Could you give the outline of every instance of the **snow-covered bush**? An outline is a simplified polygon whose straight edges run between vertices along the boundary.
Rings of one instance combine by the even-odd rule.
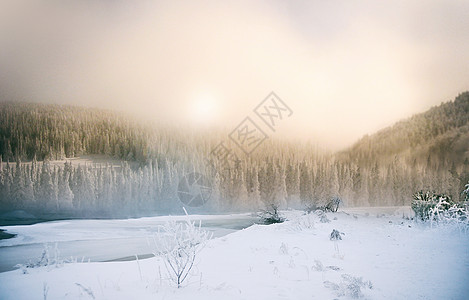
[[[411,205],[411,207],[414,212],[417,219],[424,221],[430,220],[430,210],[432,209],[439,203],[440,199],[443,201],[442,204],[447,210],[453,203],[451,197],[443,194],[439,195],[429,191],[424,192],[420,191],[412,195],[413,199]]]
[[[60,258],[60,253],[57,242],[52,250],[49,244],[44,244],[44,248],[40,258],[35,260],[30,260],[25,264],[19,264],[15,266],[20,268],[24,274],[28,273],[28,269],[44,267],[53,267],[57,268],[63,266],[64,263],[71,262]]]
[[[462,193],[464,195],[464,199],[465,201],[469,201],[469,181],[465,186],[465,188]]]
[[[334,197],[332,197],[328,203],[324,206],[324,211],[327,212],[337,212],[337,211],[339,207],[342,202],[341,198],[336,196]]]
[[[324,286],[331,289],[335,291],[338,297],[345,296],[357,299],[365,297],[361,289],[372,289],[373,287],[371,281],[364,281],[362,277],[358,277],[347,274],[343,274],[341,282],[338,284],[333,282],[327,281],[324,282]]]
[[[314,227],[314,218],[311,214],[307,214],[296,218],[295,218],[289,222],[289,228],[293,231],[301,231],[311,229],[315,228]]]
[[[330,221],[327,217],[326,212],[325,214],[324,210],[319,209],[315,211],[315,214],[320,218],[320,222],[323,223],[329,223]]]
[[[444,198],[440,198],[438,203],[433,207],[429,209],[430,218],[431,222],[436,222],[440,224],[451,225],[455,225],[466,229],[465,227],[469,226],[469,208],[467,204],[454,204],[450,205]]]
[[[334,229],[333,230],[330,235],[330,240],[333,241],[342,240],[341,234],[342,235],[344,235],[344,233],[337,231],[339,230]]]
[[[304,211],[308,213],[309,214],[314,211],[320,210],[324,212],[337,212],[337,211],[339,207],[342,202],[341,198],[337,196],[330,198],[328,202],[324,201],[325,203],[324,205],[318,206],[314,203],[309,203],[305,204]]]
[[[304,204],[304,210],[307,214],[311,214],[310,213],[315,211],[317,208],[316,204],[312,203],[308,203]]]
[[[435,222],[441,224],[462,226],[463,227],[469,226],[469,208],[467,202],[460,203],[456,203],[452,201],[451,197],[443,194],[439,195],[429,192],[424,193],[421,191],[413,195],[412,207],[418,219],[425,221]]]
[[[278,223],[283,223],[285,220],[285,218],[281,216],[280,212],[279,211],[279,206],[275,204],[270,204],[266,209],[261,211],[259,215],[259,218],[260,216],[262,222],[267,225]]]
[[[169,276],[174,283],[176,283],[178,288],[180,287],[189,274],[195,262],[196,256],[204,247],[212,235],[201,228],[201,222],[197,227],[193,221],[188,220],[184,222],[180,222],[170,221],[161,226],[158,234],[155,239],[155,244],[158,252],[154,255],[160,254],[163,258]]]

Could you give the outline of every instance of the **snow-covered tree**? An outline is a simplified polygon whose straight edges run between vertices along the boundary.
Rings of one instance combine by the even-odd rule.
[[[24,192],[25,186],[24,175],[22,171],[21,164],[20,160],[17,160],[16,165],[15,172],[13,178],[13,180],[10,191],[10,201],[12,202],[13,206],[13,207],[20,208],[24,208],[25,204],[25,196],[26,196]]]
[[[31,168],[28,166],[26,166],[25,176],[24,183],[24,203],[26,208],[34,208],[35,204],[34,185],[33,181],[31,177]]]
[[[56,208],[57,198],[57,191],[53,181],[51,168],[49,162],[43,162],[42,164],[40,176],[40,183],[39,187],[37,200],[39,205],[43,206],[43,208],[48,210]]]
[[[155,255],[159,255],[163,256],[167,272],[171,279],[179,288],[189,275],[196,261],[197,256],[211,237],[211,234],[201,228],[201,222],[197,227],[194,221],[188,220],[184,222],[179,222],[171,221],[162,226],[155,238],[155,245],[156,251]]]
[[[465,201],[469,201],[469,181],[465,186],[465,190],[463,192],[464,196],[465,194],[464,199]]]
[[[309,166],[305,163],[300,164],[300,199],[303,205],[312,210],[315,205],[313,202],[312,179],[311,171]]]
[[[69,210],[73,208],[73,200],[74,196],[69,183],[69,174],[68,174],[64,171],[60,170],[59,173],[58,184],[57,205],[57,209],[64,210]]]

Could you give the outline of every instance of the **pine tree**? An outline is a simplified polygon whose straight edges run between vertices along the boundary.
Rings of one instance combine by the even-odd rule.
[[[58,200],[57,207],[60,211],[64,211],[71,210],[73,207],[73,200],[74,196],[72,191],[70,187],[69,179],[69,175],[67,172],[63,171],[59,171],[58,184],[58,197],[57,195]]]
[[[362,177],[362,172],[360,166],[356,166],[353,170],[352,177],[352,186],[354,203],[357,204],[362,202],[361,196],[362,198],[362,191],[363,185],[362,187],[363,182]]]
[[[31,170],[28,165],[26,168],[25,174],[24,187],[25,207],[28,208],[33,208],[36,206],[34,192],[34,187],[33,182],[31,178]]]
[[[310,206],[314,206],[313,200],[312,187],[312,179],[311,172],[308,165],[307,164],[303,162],[300,166],[300,197],[302,204],[309,207]]]
[[[278,203],[278,207],[280,208],[284,208],[288,207],[287,198],[288,194],[287,193],[285,168],[278,164],[275,170],[275,174],[276,183],[275,181],[276,192],[275,199],[276,197],[275,203]]]
[[[246,181],[245,176],[243,171],[241,170],[239,174],[238,187],[237,195],[238,203],[238,208],[244,211],[245,210],[249,209],[250,204],[249,202],[248,193],[246,185]]]
[[[56,204],[57,200],[56,198],[57,193],[54,186],[50,166],[48,162],[43,162],[41,170],[39,190],[38,200],[38,205],[48,210],[52,210],[56,208]]]
[[[379,185],[380,180],[379,179],[379,169],[378,164],[376,161],[370,171],[368,183],[369,204],[372,206],[377,206],[379,202],[379,192],[381,188]]]
[[[249,196],[251,200],[252,205],[250,206],[257,210],[261,208],[262,204],[260,192],[260,187],[258,173],[259,172],[257,166],[253,168],[252,177],[252,187]]]
[[[25,184],[24,179],[24,175],[22,171],[21,164],[21,160],[17,159],[15,172],[14,174],[12,183],[10,191],[10,200],[14,208],[24,208],[26,204],[25,201],[26,196],[24,192]]]

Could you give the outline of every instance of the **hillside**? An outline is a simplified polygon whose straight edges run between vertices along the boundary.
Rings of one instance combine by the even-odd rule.
[[[118,158],[143,161],[148,157],[146,151],[151,134],[150,130],[137,122],[121,114],[109,111],[68,106],[22,103],[7,103],[0,103],[0,153],[5,161],[13,161],[18,158],[24,160],[32,160],[35,156],[38,160],[70,158],[85,154],[103,154]]]
[[[223,211],[251,211],[271,205],[315,209],[338,197],[348,206],[376,206],[409,205],[413,193],[419,190],[432,190],[451,195],[459,200],[464,186],[469,180],[469,123],[469,92],[460,95],[454,100],[400,122],[373,135],[363,138],[349,149],[334,155],[320,152],[313,145],[293,144],[269,138],[250,155],[244,155],[222,131],[195,132],[189,129],[158,126],[110,111],[69,106],[17,103],[0,103],[0,213],[20,209],[39,215],[58,215],[94,217],[119,216],[135,216],[182,211],[183,202],[179,194],[179,183],[192,172],[204,174],[211,182],[210,197],[199,206],[191,207],[192,212]],[[226,165],[211,154],[222,141],[238,158]]]
[[[435,164],[442,162],[460,164],[469,162],[469,92],[464,92],[451,101],[432,108],[426,112],[418,114],[379,131],[371,136],[365,136],[348,149],[340,154],[353,160],[357,160],[361,163],[368,163],[376,160],[389,161],[399,156],[411,164],[415,159],[419,163],[424,163],[428,160]]]
[[[338,159],[343,162],[354,162],[361,167],[370,170],[378,166],[392,172],[394,167],[400,172],[409,172],[408,178],[411,182],[407,194],[420,188],[448,193],[456,199],[462,199],[459,192],[469,180],[469,92],[463,92],[453,100],[432,108],[426,112],[418,114],[379,131],[372,135],[363,137],[348,149],[337,154]],[[430,172],[434,175],[427,176]]]

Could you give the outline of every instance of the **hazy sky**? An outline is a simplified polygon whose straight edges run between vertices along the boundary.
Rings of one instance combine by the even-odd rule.
[[[370,133],[444,101],[452,100],[458,93],[469,89],[469,1],[434,0],[348,1],[122,1],[100,0],[72,1],[0,0],[0,100],[29,101],[73,104],[117,109],[138,113],[150,118],[183,124],[221,126],[233,129],[271,91],[275,91],[293,110],[293,115],[279,126],[277,134],[306,139],[336,148],[348,145],[366,133]]]

